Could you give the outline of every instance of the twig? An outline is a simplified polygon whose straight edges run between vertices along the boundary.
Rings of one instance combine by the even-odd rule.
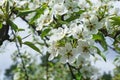
[[[27,68],[26,70],[25,64],[23,58],[21,54],[19,45],[18,45],[16,36],[13,30],[12,29],[12,33],[15,37],[15,44],[17,48],[18,52],[18,56],[20,57],[22,64],[23,70],[25,74],[25,80],[29,80],[29,77],[27,73]]]
[[[46,80],[49,80],[48,71],[48,67],[49,69],[48,64],[48,55],[46,55]]]
[[[25,39],[31,35],[31,34],[28,35],[22,38],[22,40]]]
[[[114,49],[116,48],[114,48],[109,45],[107,45],[108,47],[117,53],[119,53]]]
[[[76,80],[76,78],[72,70],[72,68],[70,64],[68,62],[67,64],[69,68],[73,79]]]

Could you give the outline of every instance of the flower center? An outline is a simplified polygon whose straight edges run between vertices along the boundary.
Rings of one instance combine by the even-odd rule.
[[[89,50],[87,46],[84,46],[83,48],[83,52],[89,52]]]
[[[72,51],[70,51],[66,54],[68,58],[68,59],[73,56]]]

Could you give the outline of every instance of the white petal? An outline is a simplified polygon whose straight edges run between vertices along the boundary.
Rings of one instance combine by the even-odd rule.
[[[49,61],[53,60],[54,56],[55,55],[51,54],[48,59]]]

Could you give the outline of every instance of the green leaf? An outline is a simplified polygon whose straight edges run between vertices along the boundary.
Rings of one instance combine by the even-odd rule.
[[[0,22],[0,30],[3,26],[2,25],[2,22]]]
[[[120,34],[118,34],[114,40],[113,45],[114,46],[113,50],[114,50],[118,53],[120,54],[120,44],[119,46],[120,40]]]
[[[17,32],[18,30],[18,28],[16,24],[10,20],[8,20],[9,24],[14,31]]]
[[[71,17],[64,21],[70,22],[78,18],[79,16],[80,18],[80,16],[84,11],[85,13],[85,10],[81,10],[77,12],[73,12],[75,13],[71,14]]]
[[[17,36],[18,41],[20,45],[21,48],[22,46],[22,38],[19,36]]]
[[[25,16],[31,13],[37,11],[35,10],[23,10],[25,11],[21,11],[16,15],[19,16]]]
[[[119,33],[115,39],[119,42],[120,42],[120,35]]]
[[[99,55],[104,59],[102,60],[106,61],[106,59],[105,55],[101,52],[99,48],[95,46],[93,46],[97,51],[98,55]]]
[[[9,9],[9,2],[10,1],[6,0],[5,5],[6,3],[5,7],[6,5],[6,13],[8,13]]]
[[[62,39],[58,41],[57,42],[57,46],[61,47],[65,46],[65,44],[67,40],[66,39]]]
[[[92,2],[90,0],[86,0],[87,4],[88,2],[90,6],[92,6]]]
[[[99,34],[95,34],[94,33],[93,38],[95,41],[99,41],[99,42],[106,52],[106,50],[108,50],[107,44],[104,36],[103,33],[99,32],[97,33]]]
[[[79,73],[78,73],[74,76],[76,76],[76,80],[82,80],[82,75]]]
[[[115,26],[116,25],[120,26],[120,16],[116,16],[109,18],[113,21],[110,22]]]
[[[43,32],[42,30],[41,37],[41,38],[45,37],[50,31],[51,29],[49,27],[47,30],[46,28]]]
[[[30,20],[30,24],[33,24],[35,20],[39,18],[41,15],[42,13],[43,15],[45,8],[46,10],[47,5],[45,4],[44,3],[41,7],[36,9],[36,13],[32,19]]]
[[[34,50],[40,53],[41,53],[38,47],[37,47],[31,42],[25,41],[27,42],[22,43],[28,46]]]
[[[118,59],[119,60],[120,55],[118,58],[117,56],[114,60],[115,63]]]
[[[19,28],[18,31],[25,31],[25,29]]]
[[[119,43],[116,39],[113,43],[115,51],[120,54],[120,48]]]

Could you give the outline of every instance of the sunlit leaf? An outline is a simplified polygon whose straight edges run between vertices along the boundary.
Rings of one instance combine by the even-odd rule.
[[[8,20],[9,24],[14,31],[17,32],[18,30],[18,28],[16,24],[10,20],[9,21]]]
[[[47,30],[46,28],[43,32],[42,30],[41,37],[41,38],[45,37],[47,35],[51,29],[49,27]]]
[[[118,34],[116,38],[117,41],[120,42],[120,34]]]
[[[116,39],[113,43],[114,48],[117,53],[120,53],[120,46],[118,41]]]
[[[97,51],[98,55],[100,55],[104,60],[105,62],[106,60],[106,59],[105,55],[101,52],[99,48],[95,46],[93,46]]]
[[[0,22],[0,30],[2,27],[2,22]]]
[[[25,41],[27,42],[22,43],[28,46],[34,50],[40,53],[40,51],[38,47],[37,47],[31,42]]]
[[[92,6],[92,2],[90,0],[86,0],[87,4],[88,2],[90,6]]]
[[[47,7],[45,3],[44,5],[37,9],[36,8],[36,13],[32,19],[30,20],[30,24],[34,24],[32,23],[42,15],[40,14],[43,14],[45,9],[47,9],[45,8]]]
[[[21,11],[16,15],[19,16],[25,16],[33,12],[35,12],[35,10],[23,10],[25,11]]]
[[[94,33],[93,38],[95,41],[99,41],[99,42],[106,52],[107,49],[108,51],[108,47],[104,36],[103,33],[99,32],[98,34],[95,34]]]
[[[118,58],[117,56],[114,60],[115,63],[118,59],[119,61],[120,56]]]
[[[6,14],[9,10],[9,1],[6,0]]]
[[[18,31],[25,31],[25,29],[19,28]]]
[[[76,76],[76,80],[82,80],[82,75],[79,73],[77,73]]]
[[[109,18],[113,21],[110,22],[114,25],[120,25],[120,16],[116,16]]]
[[[21,47],[22,47],[22,38],[19,36],[17,36],[18,41]]]

